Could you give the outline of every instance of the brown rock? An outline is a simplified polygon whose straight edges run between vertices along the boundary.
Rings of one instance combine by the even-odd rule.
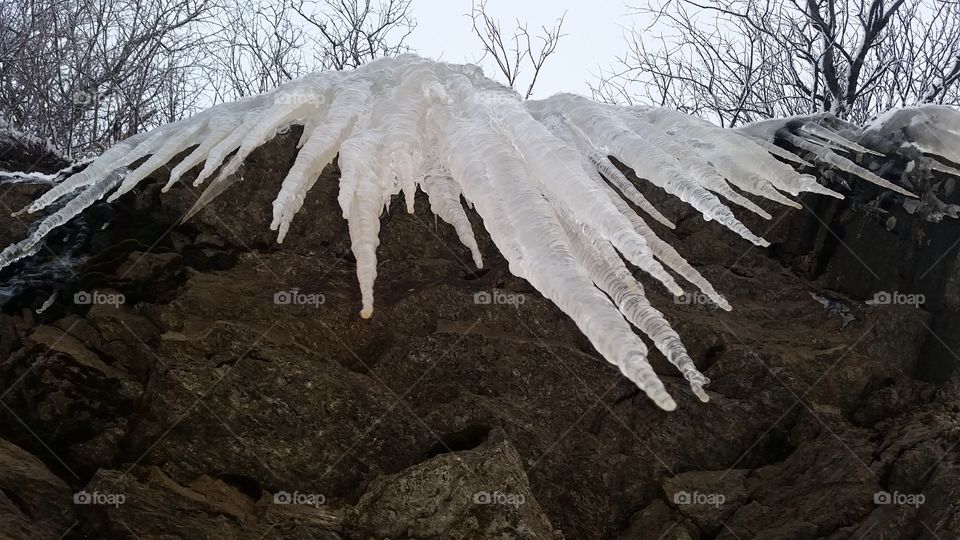
[[[0,537],[13,539],[22,538],[59,538],[78,524],[72,508],[73,491],[68,485],[55,475],[37,458],[7,441],[0,439]]]

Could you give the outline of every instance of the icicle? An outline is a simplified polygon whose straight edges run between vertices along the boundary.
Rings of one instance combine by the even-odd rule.
[[[845,154],[850,153],[849,149],[845,147],[824,139],[805,133],[800,134],[794,134],[809,143],[816,146],[832,152],[839,152]]]
[[[625,216],[629,218],[636,231],[644,236],[653,254],[661,261],[688,281],[696,286],[707,296],[722,309],[730,312],[732,308],[723,296],[719,294],[707,280],[667,243],[661,240],[649,226],[627,206],[611,188],[604,186],[610,199]]]
[[[312,187],[325,166],[332,161],[344,139],[372,95],[368,81],[360,81],[340,90],[336,96],[323,123],[319,124],[306,140],[291,169],[283,181],[280,192],[273,203],[273,220],[269,229],[278,231],[278,243],[282,241],[294,216],[302,206],[307,193]],[[349,215],[351,204],[350,199],[338,197],[345,218]],[[340,195],[345,194],[342,181]]]
[[[220,168],[227,156],[237,150],[242,141],[246,133],[256,123],[256,119],[259,115],[257,110],[245,115],[239,123],[230,133],[215,144],[210,149],[202,169],[193,182],[193,187],[198,187],[204,183],[204,181]]]
[[[853,141],[847,139],[835,132],[825,127],[815,123],[806,123],[801,126],[802,130],[835,144],[844,149],[862,153],[877,155],[883,155],[883,154],[862,146]]]
[[[460,202],[461,191],[458,185],[449,174],[449,170],[440,163],[439,156],[434,152],[430,155],[429,166],[420,185],[428,196],[431,210],[444,221],[453,226],[462,244],[470,250],[474,262],[477,268],[483,268],[482,259],[472,227],[466,214]]]
[[[59,291],[55,289],[42,304],[39,308],[35,310],[35,313],[39,315],[46,311],[47,309],[53,305],[57,298]]]
[[[662,132],[656,126],[631,115],[624,119],[634,130],[650,134],[646,137],[660,149],[675,157],[685,171],[702,186],[734,203],[755,213],[766,219],[771,219],[771,215],[747,198],[732,189],[725,179],[717,172],[711,164],[704,160],[690,147]],[[769,195],[765,194],[769,198],[775,198]]]
[[[373,315],[373,286],[377,274],[376,249],[379,244],[380,216],[384,204],[387,199],[382,185],[375,180],[380,175],[368,166],[369,159],[358,164],[362,171],[372,176],[373,181],[363,182],[359,184],[351,202],[351,217],[348,221],[348,226],[352,250],[356,259],[357,273],[362,299],[361,317],[367,319]]]
[[[10,245],[0,253],[0,269],[33,254],[49,232],[70,220],[102,197],[121,182],[123,178],[122,169],[109,174],[97,182],[90,185],[54,213],[42,220],[37,228],[25,239],[16,244]]]
[[[169,138],[143,163],[128,173],[118,189],[108,198],[108,202],[112,202],[132,189],[141,181],[154,171],[168,162],[185,148],[194,145],[198,141],[198,137],[206,127],[206,122],[197,122],[183,127],[176,135]]]
[[[654,309],[645,296],[642,286],[633,279],[610,244],[596,235],[586,226],[579,227],[567,216],[562,222],[574,248],[574,252],[595,284],[612,298],[624,316],[650,338],[671,364],[675,366],[688,381],[694,394],[704,403],[710,400],[703,387],[710,382],[696,367],[676,333],[658,310]]]
[[[239,126],[240,122],[238,118],[233,116],[210,121],[209,131],[200,144],[186,157],[171,170],[170,178],[161,191],[166,192],[189,170],[206,160],[213,148],[222,141]]]
[[[564,116],[583,131],[595,146],[607,149],[609,153],[633,169],[637,174],[678,197],[699,211],[707,218],[717,221],[758,246],[768,246],[768,242],[756,236],[733,216],[732,212],[709,191],[686,176],[677,160],[640,135],[634,132],[624,123],[611,114],[603,107],[579,96],[560,95],[549,98],[556,102],[553,106],[564,110]]]
[[[675,229],[676,225],[673,223],[661,213],[642,195],[626,177],[610,160],[607,156],[595,152],[589,155],[590,161],[596,166],[598,171],[609,181],[625,196],[642,210],[659,222],[671,229]]]
[[[618,189],[621,193],[642,210],[659,222],[669,228],[674,229],[675,225],[654,207],[636,188],[633,184],[612,162],[607,155],[591,144],[588,139],[578,127],[559,115],[555,114],[549,114],[544,117],[538,117],[539,121],[555,135],[562,138],[569,144],[577,148],[581,153],[585,154],[593,167]]]
[[[315,88],[309,88],[309,93],[301,94],[286,88],[279,88],[273,98],[273,103],[267,106],[261,114],[248,116],[252,121],[244,136],[236,153],[223,167],[209,189],[218,182],[222,182],[236,171],[253,151],[274,138],[279,131],[287,128],[310,114],[323,115],[326,111],[325,100],[321,99],[330,83],[323,81]]]
[[[83,170],[52,188],[27,207],[27,212],[33,213],[45,208],[52,204],[64,196],[76,190],[99,182],[112,171],[119,167],[130,163],[148,154],[153,148],[155,144],[161,141],[165,132],[162,127],[156,130],[131,137],[115,145],[106,151]]]
[[[461,242],[470,250],[474,262],[477,268],[482,268],[483,264],[481,255],[469,220],[459,201],[459,191],[455,182],[448,176],[431,176],[425,176],[421,184],[428,196],[431,207],[435,214],[454,227]]]
[[[768,141],[760,138],[754,138],[753,141],[773,155],[796,164],[806,167],[813,167],[813,165],[799,156]]]
[[[954,168],[932,159],[929,161],[930,169],[941,172],[955,176],[960,177],[960,169]]]
[[[638,110],[634,108],[628,110],[647,119],[702,153],[723,177],[736,187],[752,194],[761,196],[782,204],[799,208],[799,204],[780,194],[778,189],[795,195],[807,191],[842,198],[840,194],[822,186],[806,175],[801,175],[785,164],[774,159],[764,159],[764,149],[755,143],[755,139],[736,130],[732,133],[699,119],[694,119],[676,111],[661,109]]]
[[[813,153],[818,161],[831,165],[844,172],[852,174],[877,185],[915,199],[916,195],[880,177],[847,159],[821,146],[816,145],[788,132],[784,132],[780,135],[787,142],[799,148]]]

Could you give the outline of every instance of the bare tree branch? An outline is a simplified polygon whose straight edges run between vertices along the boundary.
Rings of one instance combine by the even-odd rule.
[[[381,56],[405,52],[404,41],[416,23],[410,15],[410,0],[326,0],[312,4],[302,0],[0,0],[0,117],[54,143],[68,153],[95,151],[140,131],[182,118],[209,104],[264,92],[293,78],[315,70],[349,68]]]
[[[610,101],[643,102],[675,107],[688,113],[706,115],[726,126],[764,118],[830,111],[859,122],[886,108],[920,102],[960,103],[960,40],[945,37],[960,35],[960,3],[932,0],[665,0],[663,4],[638,6],[635,11],[655,21],[642,37],[636,28],[627,32],[627,51],[612,69],[601,73],[593,87],[594,97]]]
[[[516,22],[516,27],[511,36],[505,36],[499,22],[487,13],[485,0],[472,3],[471,13],[472,29],[484,49],[481,59],[492,58],[506,85],[515,89],[524,64],[529,64],[532,74],[523,97],[528,100],[532,94],[542,69],[548,58],[554,54],[562,34],[562,27],[567,13],[556,20],[552,27],[542,26],[540,35],[532,36],[526,23]],[[539,46],[534,46],[534,41],[539,41]]]

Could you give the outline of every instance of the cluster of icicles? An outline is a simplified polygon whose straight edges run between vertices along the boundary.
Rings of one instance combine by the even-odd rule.
[[[47,234],[106,195],[113,202],[183,151],[194,149],[173,168],[164,191],[176,185],[192,168],[203,167],[191,183],[207,187],[185,220],[239,179],[238,168],[251,152],[294,124],[303,126],[299,152],[274,202],[272,227],[280,243],[322,170],[339,155],[339,205],[348,224],[362,298],[362,318],[373,315],[380,216],[394,195],[402,194],[411,213],[417,188],[427,193],[432,211],[453,227],[479,268],[483,263],[463,202],[474,208],[514,274],[523,278],[570,316],[599,352],[664,410],[677,406],[648,362],[648,349],[632,327],[640,329],[689,382],[693,392],[705,402],[707,378],[698,371],[670,323],[649,302],[624,260],[646,272],[676,296],[685,293],[673,276],[682,277],[726,311],[731,306],[687,261],[657,235],[633,207],[670,229],[675,226],[652,206],[611,160],[611,156],[633,169],[638,177],[667,191],[759,247],[768,244],[740,223],[722,199],[767,218],[771,217],[741,192],[799,208],[791,196],[806,191],[843,198],[785,163],[805,160],[772,144],[768,126],[754,133],[724,129],[671,110],[612,106],[567,93],[526,103],[514,92],[486,78],[475,65],[452,65],[409,55],[375,61],[353,71],[316,73],[288,83],[268,93],[216,106],[192,117],[134,136],[112,147],[79,172],[68,175],[24,210],[35,213],[56,203],[58,209],[42,220],[28,238],[0,253],[0,269],[32,253]],[[894,191],[906,192],[832,151],[855,144],[834,131],[809,122],[792,143],[825,162]]]

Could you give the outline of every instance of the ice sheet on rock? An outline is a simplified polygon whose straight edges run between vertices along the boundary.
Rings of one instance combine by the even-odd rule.
[[[12,172],[4,171],[0,172],[0,184],[41,184],[56,185],[60,183],[65,179],[73,176],[88,166],[94,160],[90,158],[75,161],[66,167],[54,173],[47,174],[36,172]],[[28,212],[29,206],[11,214],[16,217]]]
[[[937,105],[925,105],[919,107],[896,109],[878,117],[866,127],[865,132],[878,134],[888,137],[900,133],[909,141],[923,152],[946,160],[960,166],[960,111],[947,106]]]
[[[56,174],[31,173],[11,172],[0,171],[0,185],[7,184],[54,184],[57,178]]]
[[[760,121],[742,126],[737,130],[770,144],[779,139],[811,154],[817,162],[826,164],[887,189],[909,197],[917,197],[912,192],[884,179],[836,152],[855,152],[878,155],[882,154],[853,140],[855,132],[853,127],[828,113]],[[856,138],[869,139],[863,136],[873,130],[889,135],[901,130],[909,130],[912,125],[921,125],[928,114],[921,112],[928,107],[915,107],[884,115],[866,128],[856,133]],[[933,124],[933,130],[917,129],[918,133],[907,134],[909,140],[922,142],[923,138],[936,139],[934,133],[947,132],[942,126],[952,126],[952,117]],[[827,122],[842,126],[838,131],[826,126]]]
[[[563,93],[541,101],[522,101],[515,92],[484,77],[477,66],[448,64],[405,55],[371,62],[351,71],[317,73],[289,82],[265,94],[222,105],[118,143],[83,168],[70,171],[27,209],[34,212],[53,207],[26,239],[0,252],[0,268],[35,252],[47,234],[103,197],[114,199],[134,189],[178,155],[185,155],[174,167],[162,191],[175,188],[188,172],[202,165],[193,185],[212,179],[190,212],[198,211],[238,180],[244,159],[277,135],[295,126],[303,126],[294,161],[273,203],[272,228],[281,242],[325,167],[336,159],[340,170],[338,204],[347,222],[361,295],[361,317],[373,315],[380,218],[393,197],[403,195],[411,212],[416,188],[426,192],[432,212],[451,225],[479,267],[482,261],[466,207],[476,212],[513,274],[525,279],[571,318],[597,350],[664,410],[677,406],[647,361],[647,349],[634,327],[647,335],[689,382],[695,394],[705,401],[707,378],[698,372],[671,325],[650,303],[624,261],[649,274],[675,296],[684,293],[668,268],[698,288],[724,310],[731,306],[686,259],[651,229],[629,203],[668,227],[674,226],[613,163],[612,157],[632,168],[640,181],[652,182],[756,245],[767,243],[746,228],[719,197],[768,218],[769,214],[751,196],[798,207],[790,197],[806,191],[841,197],[782,161],[810,165],[772,143],[789,123],[804,149],[841,168],[862,176],[869,174],[820,143],[858,150],[855,130],[838,122],[810,124],[804,132],[795,118],[731,131],[668,109],[616,107]],[[958,162],[960,123],[955,111],[895,112],[874,128],[917,137],[919,146],[947,161]]]

